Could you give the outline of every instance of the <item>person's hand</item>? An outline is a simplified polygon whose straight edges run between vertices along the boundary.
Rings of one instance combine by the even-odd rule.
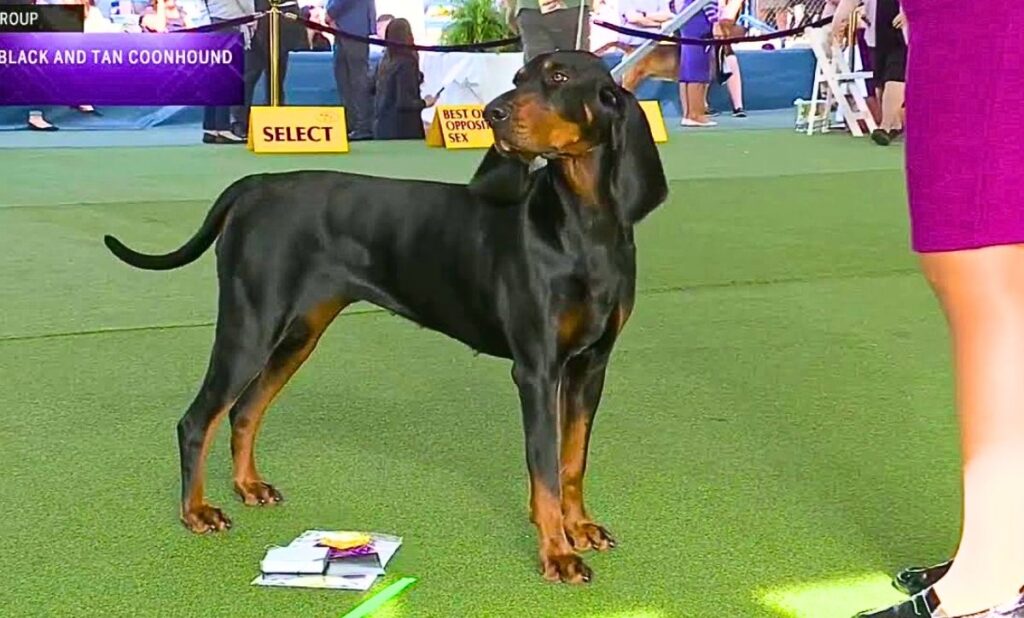
[[[435,105],[437,101],[436,97],[428,94],[424,97],[425,107],[429,108]]]
[[[901,10],[897,16],[894,19],[892,23],[893,27],[897,29],[903,29],[907,23],[907,19],[905,13]]]

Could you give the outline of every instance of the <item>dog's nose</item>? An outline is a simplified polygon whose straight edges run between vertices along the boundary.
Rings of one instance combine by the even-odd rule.
[[[507,121],[511,115],[510,106],[504,103],[493,102],[485,108],[484,115],[485,118],[492,126]]]

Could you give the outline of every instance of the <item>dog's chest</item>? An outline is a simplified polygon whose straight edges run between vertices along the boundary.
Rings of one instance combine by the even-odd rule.
[[[632,253],[596,265],[591,263],[589,268],[578,268],[574,273],[552,282],[553,300],[555,307],[557,338],[560,349],[570,354],[576,353],[593,345],[607,335],[616,336],[633,308],[635,290],[635,270]]]

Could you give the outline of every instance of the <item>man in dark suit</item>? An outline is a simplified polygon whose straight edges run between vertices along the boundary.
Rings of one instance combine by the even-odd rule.
[[[249,31],[245,34],[248,42],[244,62],[245,104],[233,110],[235,120],[233,131],[240,136],[247,136],[250,109],[253,104],[256,87],[262,77],[266,75],[266,104],[270,103],[270,77],[271,43],[269,17],[259,21],[254,25],[242,26]],[[280,21],[280,38],[278,72],[278,79],[281,105],[286,105],[284,84],[288,63],[288,55],[291,50],[302,49],[302,40],[305,35],[305,28],[296,21],[281,16]],[[257,12],[270,11],[270,0],[254,0],[254,7]],[[297,7],[290,6],[281,8],[282,13],[292,13],[298,15]]]
[[[350,140],[372,139],[372,113],[370,103],[369,74],[369,46],[365,43],[349,40],[339,36],[335,39],[334,60],[335,79],[341,100],[346,110],[346,123],[348,127]],[[376,11],[374,0],[328,0],[326,8],[329,20],[334,27],[345,32],[365,37],[376,33]]]

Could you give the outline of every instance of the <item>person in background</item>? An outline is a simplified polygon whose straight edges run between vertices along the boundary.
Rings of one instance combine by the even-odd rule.
[[[387,47],[378,67],[374,87],[375,93],[374,138],[380,140],[411,139],[425,139],[421,113],[424,108],[433,106],[436,100],[431,94],[421,98],[420,89],[423,79],[419,67],[419,58],[416,50],[402,47]],[[413,44],[414,40],[410,23],[401,17],[390,22],[384,37],[386,41]]]
[[[742,79],[739,62],[731,44],[726,44],[719,47],[717,55],[719,78],[728,91],[732,104],[732,112],[734,117],[743,118],[747,116],[744,107],[742,89]],[[714,31],[716,38],[730,38],[744,36],[745,30],[736,23],[743,8],[744,0],[720,0],[719,7],[719,18],[715,26]]]
[[[184,13],[178,6],[174,0],[152,0],[142,12],[139,17],[139,24],[143,32],[158,33],[165,33],[183,29],[187,27]]]
[[[333,37],[312,28],[306,28],[305,51],[331,51],[333,47]],[[325,24],[325,14],[320,7],[312,6],[306,6],[301,9],[300,15],[304,19],[316,23]]]
[[[729,95],[732,106],[732,115],[737,118],[746,118],[748,114],[744,110],[742,88],[742,77],[737,57],[731,44],[724,44],[717,47],[715,62],[718,83],[725,87]],[[736,31],[725,30],[719,38],[731,38],[737,35],[731,33]],[[710,117],[720,114],[708,105],[707,113]]]
[[[269,18],[258,21],[250,35],[244,61],[245,67],[244,71],[245,97],[243,105],[233,109],[234,122],[231,132],[247,140],[250,110],[255,101],[255,90],[261,79],[266,75],[265,104],[270,104],[271,47]],[[280,37],[278,51],[277,79],[280,96],[279,105],[286,105],[285,81],[288,65],[288,55],[291,50],[299,50],[304,49],[305,27],[296,20],[281,16],[280,25]],[[271,7],[269,0],[254,0],[255,12],[269,11]],[[299,13],[294,5],[281,7],[282,13],[288,13],[298,17]]]
[[[665,22],[670,21],[674,16],[670,6],[670,0],[620,0],[619,9],[623,25],[633,29],[657,33]],[[645,43],[645,38],[627,35],[620,35],[620,40],[623,44],[635,47]]]
[[[345,108],[349,141],[372,139],[373,133],[369,81],[369,47],[367,43],[351,40],[338,36],[335,41],[334,60],[335,79],[341,101]],[[336,29],[351,34],[366,37],[376,32],[377,20],[374,0],[328,0],[327,7],[328,18]]]
[[[385,39],[387,27],[390,22],[395,19],[395,16],[390,14],[382,14],[377,17],[376,24],[376,37],[380,39]]]
[[[865,41],[873,52],[872,62],[877,98],[881,101],[882,117],[878,127],[871,135],[872,141],[881,146],[887,146],[901,135],[903,130],[907,52],[908,51],[905,31],[906,21],[898,0],[864,0],[864,18],[866,22]],[[860,0],[841,0],[834,15],[833,35],[838,38],[846,36],[847,24]]]
[[[83,33],[109,33],[122,32],[122,30],[105,17],[96,5],[95,0],[36,0],[27,2],[5,2],[9,4],[36,4],[59,5],[82,5],[84,10]],[[40,110],[34,110],[38,114],[30,115],[29,128],[36,130],[45,130],[49,131],[56,130],[55,126],[45,121]],[[83,114],[97,116],[103,116],[94,106],[85,104],[70,107]]]
[[[577,38],[580,42],[579,49],[589,50],[590,0],[519,0],[516,4],[516,20],[523,46],[525,63],[537,56],[558,50],[572,50],[577,48]],[[583,13],[582,34],[579,28],[581,9]]]
[[[680,97],[684,110],[684,115],[680,124],[685,127],[710,127],[718,125],[707,114],[707,94],[712,79],[713,61],[713,51],[711,46],[689,45],[681,45],[679,71]],[[681,35],[686,38],[710,39],[714,33],[714,25],[718,19],[718,5],[706,5],[704,9],[686,22],[681,29]],[[684,0],[682,10],[698,0]]]
[[[203,142],[210,144],[245,144],[248,140],[243,136],[232,130],[232,110],[230,106],[206,106],[204,110],[203,125]],[[211,23],[218,23],[246,16],[255,13],[255,7],[254,0],[205,0]],[[241,29],[246,49],[250,48],[253,32],[252,25],[242,25]],[[249,62],[248,51],[244,62]]]
[[[85,18],[83,26],[83,32],[88,33],[119,33],[124,31],[120,27],[114,24],[111,20],[104,16],[102,12],[97,6],[95,0],[78,0],[85,8]]]
[[[85,6],[85,17],[83,25],[83,32],[88,33],[119,33],[123,30],[104,16],[101,10],[97,8],[95,0],[78,0]],[[84,104],[75,107],[76,110],[82,113],[97,116],[102,116],[102,113],[92,105]]]
[[[60,128],[50,122],[45,118],[43,110],[39,109],[30,109],[27,113],[27,121],[25,127],[26,129],[36,131],[45,131],[49,132],[56,131]],[[4,0],[4,4],[17,5],[31,5],[35,4],[34,0]]]

